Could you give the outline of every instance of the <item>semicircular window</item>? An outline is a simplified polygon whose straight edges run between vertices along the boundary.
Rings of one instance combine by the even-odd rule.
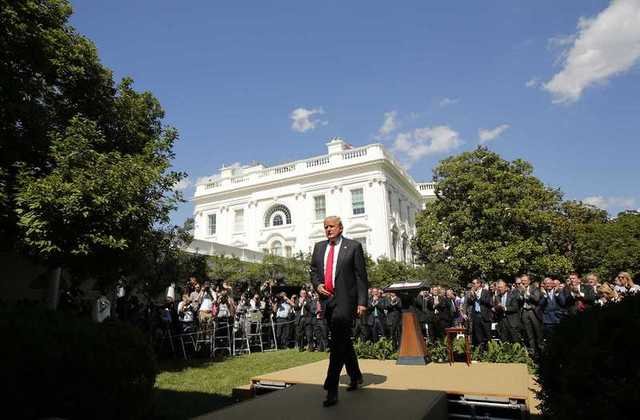
[[[269,209],[265,214],[264,223],[265,227],[287,225],[291,224],[291,213],[289,209],[283,205],[279,204],[271,207]]]

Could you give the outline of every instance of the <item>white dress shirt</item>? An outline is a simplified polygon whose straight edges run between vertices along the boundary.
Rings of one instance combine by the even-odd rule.
[[[338,257],[341,245],[342,240],[342,236],[340,236],[336,239],[333,258],[332,283],[333,288],[335,291],[335,279],[337,264]],[[331,245],[328,241],[324,256],[324,270],[326,275],[327,262]],[[323,274],[323,280],[325,277]]]

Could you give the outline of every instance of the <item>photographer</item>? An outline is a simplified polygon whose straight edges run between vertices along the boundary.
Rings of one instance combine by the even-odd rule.
[[[197,298],[199,305],[199,309],[198,318],[201,328],[209,329],[209,324],[214,320],[212,319],[216,316],[215,309],[216,311],[215,302],[215,293],[211,289],[210,284],[207,280],[203,286]]]
[[[194,312],[195,312],[188,294],[182,294],[182,299],[177,308],[178,313],[178,317],[180,328],[180,332],[189,332],[193,330],[194,326],[195,316]]]

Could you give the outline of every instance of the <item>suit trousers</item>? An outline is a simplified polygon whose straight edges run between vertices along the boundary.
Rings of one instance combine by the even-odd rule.
[[[526,337],[526,340],[529,351],[534,354],[541,352],[543,345],[543,337],[542,324],[532,309],[523,309],[522,316],[522,320]]]
[[[316,348],[320,351],[325,351],[328,346],[327,324],[325,318],[313,318],[313,333],[315,337],[316,344]]]
[[[362,374],[359,368],[357,357],[353,345],[351,334],[352,320],[341,318],[328,319],[330,334],[331,336],[329,341],[330,351],[330,360],[326,379],[324,383],[324,389],[330,392],[337,392],[339,383],[339,377],[344,365],[348,375],[353,380],[361,378]]]
[[[491,336],[491,323],[483,320],[481,313],[476,312],[472,310],[472,337],[473,345],[485,345],[489,340]]]
[[[304,347],[306,338],[306,345],[311,347],[312,343],[312,319],[309,317],[300,317],[297,324],[296,333],[296,339],[298,347],[300,348]]]
[[[377,342],[380,338],[385,336],[384,324],[382,318],[373,316],[372,325],[370,326],[371,330],[371,335],[372,341]]]

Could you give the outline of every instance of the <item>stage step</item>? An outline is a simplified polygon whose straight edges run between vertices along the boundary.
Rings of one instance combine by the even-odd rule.
[[[322,403],[326,393],[320,385],[298,384],[287,388],[266,394],[196,418],[200,420],[234,419],[243,420],[258,418],[262,420],[297,420],[352,419],[361,418],[369,420],[387,420],[392,419],[421,420],[427,418],[431,420],[448,420],[446,393],[438,391],[416,390],[399,390],[372,388],[364,388],[354,392],[347,392],[345,387],[340,387],[339,402],[336,406],[325,408]]]

